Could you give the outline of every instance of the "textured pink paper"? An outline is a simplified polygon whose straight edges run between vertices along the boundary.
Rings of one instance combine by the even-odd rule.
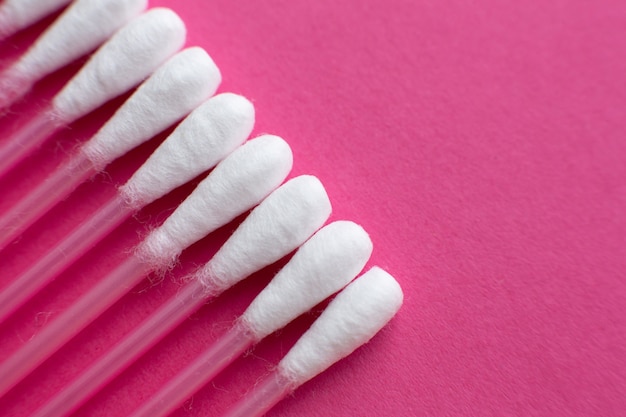
[[[245,94],[257,105],[257,131],[282,135],[295,149],[294,174],[317,174],[326,185],[334,205],[333,218],[360,221],[371,234],[376,248],[370,264],[388,268],[405,289],[405,305],[391,325],[363,348],[306,385],[270,412],[272,416],[621,416],[626,408],[626,4],[622,1],[468,1],[226,0],[153,0],[152,6],[172,6],[189,25],[189,45],[205,46],[224,73],[222,90]],[[0,401],[3,416],[26,416],[178,289],[177,279],[208,258],[236,226],[235,222],[194,246],[166,280],[142,284]],[[278,265],[254,276],[203,309],[79,410],[78,416],[125,416],[223,332],[278,269]],[[8,355],[116,264],[144,230],[162,221],[191,188],[187,186],[141,212],[137,221],[127,223],[0,327],[0,359]],[[123,182],[164,136],[112,164],[108,174],[86,184],[0,256],[0,287],[31,263],[45,248],[102,202],[115,185]],[[268,339],[202,390],[174,415],[219,416],[276,363],[315,317],[312,313]],[[0,212],[54,167],[74,144],[87,138],[120,103],[119,99],[71,127],[0,183]],[[34,110],[76,70],[76,65],[48,78],[0,124],[3,132]],[[45,22],[2,45],[0,59],[10,59],[45,27]]]

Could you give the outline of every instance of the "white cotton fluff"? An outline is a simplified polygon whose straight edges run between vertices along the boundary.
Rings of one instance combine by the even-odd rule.
[[[293,160],[290,146],[282,139],[275,136],[265,135],[249,141],[223,160],[161,226],[149,234],[137,251],[137,256],[147,264],[162,268],[170,266],[184,249],[258,204],[277,187],[281,184],[291,170]]]
[[[379,267],[374,267],[357,279],[336,296],[321,315],[281,361],[278,366],[278,372],[290,380],[295,388],[317,375],[367,342],[396,314],[403,301],[403,294],[399,285],[393,277]]]
[[[2,91],[1,105],[6,106],[23,96],[38,80],[70,63],[93,50],[105,41],[127,22],[141,13],[147,6],[147,0],[77,0],[47,29],[18,61],[1,74],[0,81],[0,91]]]
[[[256,340],[260,340],[287,324],[345,286],[358,275],[369,259],[372,252],[372,243],[368,235],[362,227],[350,221],[337,221],[324,227],[299,248],[291,259],[256,298],[240,318],[254,334]]]
[[[131,207],[139,208],[165,195],[175,188],[184,184],[214,166],[248,138],[254,126],[254,106],[242,96],[230,93],[224,93],[215,96],[193,111],[155,151],[151,156],[136,172],[120,190]]]
[[[73,0],[4,0],[0,6],[0,40],[12,35],[18,31],[24,29],[56,11]]]
[[[208,54],[202,48],[194,47],[180,52],[165,63],[147,80],[139,88],[118,110],[114,115],[82,149],[95,166],[101,169],[113,160],[123,155],[132,149],[150,139],[175,123],[201,104],[216,91],[221,81],[220,71]]]
[[[196,273],[196,277],[201,280],[209,292],[217,294],[234,285],[253,273],[279,260],[303,244],[328,218],[332,210],[330,201],[322,184],[316,177],[305,175],[290,180],[273,192],[257,207],[253,210],[209,262]]]
[[[69,123],[89,113],[108,101],[128,91],[146,78],[170,57],[183,47],[186,36],[185,24],[175,12],[165,8],[154,8],[134,19],[121,29],[95,53],[75,77],[54,97],[52,105],[59,117]]]

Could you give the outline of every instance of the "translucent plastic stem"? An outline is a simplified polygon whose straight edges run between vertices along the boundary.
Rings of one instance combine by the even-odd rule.
[[[230,411],[225,414],[225,417],[259,417],[263,415],[295,389],[293,382],[276,370],[265,379],[233,407]]]
[[[194,278],[173,297],[112,348],[48,402],[31,416],[36,417],[54,417],[67,416],[79,407],[176,327],[203,304],[207,301],[207,289]]]
[[[56,117],[51,109],[49,109],[38,114],[23,126],[6,141],[0,145],[0,178],[8,172],[35,150],[48,138],[58,131],[64,124],[60,119]]]
[[[41,184],[32,190],[6,213],[0,217],[0,250],[20,235],[53,207],[68,196],[79,185],[97,172],[92,162],[87,158],[83,152],[78,152],[69,158],[61,165]]]
[[[134,212],[119,194],[116,194],[92,216],[76,228],[66,237],[26,271],[20,275],[7,287],[0,292],[0,324],[16,310],[67,268],[92,248],[103,238],[118,226]]]
[[[158,417],[168,415],[199,389],[212,379],[253,344],[254,340],[250,331],[243,323],[239,322],[199,357],[171,380],[130,416],[135,417]]]
[[[131,256],[94,287],[37,334],[16,352],[0,365],[0,398],[8,391],[106,310],[142,279],[150,270],[148,266],[135,257]]]

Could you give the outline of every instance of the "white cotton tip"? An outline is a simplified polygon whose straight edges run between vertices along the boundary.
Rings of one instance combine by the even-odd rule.
[[[254,126],[254,108],[251,102],[241,96],[230,93],[224,93],[215,96],[193,111],[155,151],[120,190],[131,207],[139,208],[163,196],[213,167],[248,138]]]
[[[140,83],[183,46],[186,36],[186,28],[179,16],[170,9],[162,8],[154,8],[134,19],[121,29],[95,53],[80,71],[53,100],[53,106],[61,119],[71,122],[89,113],[108,101],[126,92]]]
[[[96,167],[101,169],[112,161],[171,126],[201,104],[215,93],[221,81],[220,71],[206,51],[198,47],[193,47],[180,52],[165,63],[147,80],[139,88],[119,109],[115,114],[100,130],[96,135],[83,146],[83,151]]]
[[[338,221],[325,226],[299,248],[291,259],[256,298],[241,317],[258,341],[281,328],[325,299],[342,288],[355,278],[368,261],[372,251],[372,243],[368,235],[362,227],[350,221]]]
[[[293,386],[297,387],[317,375],[367,342],[390,321],[403,303],[403,294],[399,285],[393,277],[379,267],[374,267],[345,288],[328,306],[321,315],[281,361],[278,366],[279,372],[293,382]]]
[[[141,13],[147,6],[147,0],[77,0],[46,30],[19,60],[0,76],[0,87],[11,87],[10,91],[3,88],[0,91],[6,91],[4,100],[0,102],[12,102],[23,96],[38,80],[70,63],[93,50],[105,41],[127,22]]]
[[[51,14],[72,1],[73,0],[4,0],[0,6],[0,40],[7,38],[17,32],[37,22],[47,16]]]
[[[329,217],[332,209],[330,201],[322,184],[315,176],[299,176],[285,183],[266,198],[259,206],[254,209],[207,264],[196,273],[196,277],[202,281],[207,290],[216,294],[225,290],[255,272],[277,261],[290,253],[304,243]]]
[[[236,150],[219,164],[206,179],[202,181],[192,193],[161,226],[152,232],[137,249],[137,256],[145,262],[158,268],[165,268],[171,265],[184,249],[258,204],[283,181],[291,170],[293,160],[290,146],[279,137],[267,135],[249,141]]]

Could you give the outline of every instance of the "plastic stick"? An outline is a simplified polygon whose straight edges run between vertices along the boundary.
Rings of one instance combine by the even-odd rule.
[[[132,417],[163,416],[175,409],[250,346],[282,327],[340,289],[354,278],[369,258],[372,248],[371,242],[366,232],[359,226],[351,222],[336,222],[323,228],[301,246],[290,260],[251,304],[228,333],[171,380],[134,413]]]
[[[105,236],[118,226],[134,212],[120,195],[117,193],[92,216],[74,229],[71,233],[41,258],[30,268],[19,276],[7,287],[0,292],[0,323],[10,316],[13,312],[27,301],[47,284],[92,248]]]
[[[186,118],[166,140],[119,190],[118,195],[92,218],[86,221],[12,284],[12,297],[0,293],[6,304],[0,303],[0,322],[47,283],[85,253],[135,211],[155,200],[214,166],[248,137],[254,123],[254,109],[251,103],[243,97],[225,93],[212,98]],[[247,204],[257,205],[262,193],[276,186],[286,175],[291,166],[291,152],[286,143],[275,140],[265,139],[257,142],[238,158],[248,159],[264,149],[274,159],[265,158],[245,172],[239,172],[236,167],[241,166],[235,161],[226,165],[232,168],[224,168],[250,187],[225,187],[233,192],[238,190],[255,191],[252,201],[230,197],[238,204],[231,204],[228,210],[215,210],[222,215],[238,215],[250,208]],[[257,169],[268,169],[262,176],[258,174]],[[256,178],[260,181],[253,186],[250,181]],[[231,209],[241,209],[241,212],[231,213]],[[278,146],[283,152],[272,152]],[[247,173],[251,178],[242,178]],[[233,218],[222,218],[226,222]],[[158,181],[154,181],[155,177],[160,177]],[[244,161],[243,166],[250,166]]]
[[[277,371],[273,371],[270,375],[254,388],[255,389],[233,407],[224,417],[259,417],[263,415],[295,389],[294,388],[293,382]]]
[[[24,345],[16,352],[0,365],[0,396],[2,396],[96,318],[113,304],[150,272],[150,267],[134,256],[131,256],[88,292]]]
[[[34,415],[44,417],[66,416],[81,405],[107,383],[153,346],[207,300],[217,296],[223,291],[253,273],[277,261],[305,242],[328,217],[331,209],[327,194],[318,179],[310,176],[300,176],[284,184],[257,206],[214,256],[208,264],[200,268],[190,277],[190,281],[167,302],[105,354],[39,409]],[[223,265],[225,261],[233,267],[244,266],[235,275],[225,281],[208,280],[210,265]],[[245,252],[247,260],[235,266],[232,259],[240,259]],[[266,227],[270,221],[273,227]]]
[[[251,140],[222,161],[212,172],[159,228],[153,230],[136,249],[135,253],[122,265],[80,299],[51,326],[11,357],[6,364],[0,365],[0,375],[8,377],[0,385],[0,395],[31,371],[89,323],[96,318],[140,280],[143,274],[172,265],[177,257],[184,249],[258,204],[280,184],[290,171],[292,163],[291,149],[283,139],[268,135]],[[160,242],[154,248],[149,245],[155,241]],[[53,334],[58,331],[62,336]],[[167,235],[167,239],[158,239]],[[86,307],[92,304],[96,307]]]
[[[51,400],[34,413],[33,417],[43,417],[66,416],[70,414],[141,356],[207,301],[207,289],[197,279],[193,279],[173,298],[146,319],[131,333],[107,352],[93,365],[80,375]]]
[[[68,196],[80,184],[95,174],[97,170],[91,160],[87,158],[83,152],[77,152],[60,165],[49,177],[16,204],[6,213],[0,217],[0,251],[4,248],[39,219],[53,207]]]
[[[241,322],[237,322],[234,326],[199,357],[171,380],[153,397],[130,416],[135,417],[158,417],[168,415],[185,401],[191,395],[215,376],[236,359],[240,355],[253,345],[254,339],[252,332]]]
[[[55,116],[51,109],[47,109],[37,115],[26,123],[5,141],[0,147],[0,178],[6,174],[42,144],[48,138],[58,131],[64,124],[62,120]]]
[[[202,48],[194,47],[181,52],[161,66],[120,108],[98,132],[67,160],[41,185],[34,189],[6,214],[0,218],[0,250],[25,230],[48,210],[71,192],[82,182],[117,158],[166,129],[203,103],[215,90],[221,78],[219,71],[210,57]],[[118,2],[126,0],[114,0]]]

